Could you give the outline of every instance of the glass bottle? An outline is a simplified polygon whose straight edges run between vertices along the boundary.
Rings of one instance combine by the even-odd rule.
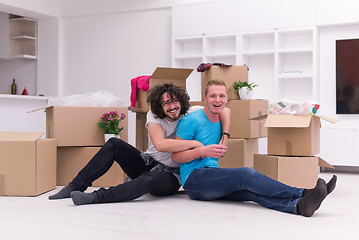
[[[17,92],[17,87],[15,83],[15,79],[13,79],[13,82],[11,86],[11,94],[15,94],[16,96]]]

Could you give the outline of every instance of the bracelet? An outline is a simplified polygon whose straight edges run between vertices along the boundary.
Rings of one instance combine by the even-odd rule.
[[[222,132],[222,134],[220,135],[224,136],[222,135],[227,135],[228,137],[229,138],[230,138],[230,134],[226,132]]]

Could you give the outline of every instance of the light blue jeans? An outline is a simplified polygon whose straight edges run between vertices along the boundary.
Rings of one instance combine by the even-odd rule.
[[[253,201],[267,208],[285,212],[293,213],[297,214],[297,204],[303,193],[304,189],[289,186],[272,179],[262,174],[251,168],[201,168],[192,172],[183,186],[187,194],[191,199],[200,200],[213,200],[217,199],[233,201]]]

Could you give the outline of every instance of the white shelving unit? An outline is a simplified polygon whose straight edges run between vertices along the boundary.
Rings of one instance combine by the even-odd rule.
[[[9,58],[36,59],[36,49],[37,25],[37,21],[33,19],[14,15],[10,15],[9,24]]]
[[[174,37],[172,40],[172,66],[182,68],[192,68],[194,70],[187,80],[187,85],[191,85],[188,91],[192,101],[197,101],[201,100],[201,89],[200,74],[196,70],[199,65],[204,62],[211,62],[209,63],[220,62],[235,65],[237,62],[238,51],[237,46],[237,32],[232,34],[208,35],[201,35],[189,37]]]

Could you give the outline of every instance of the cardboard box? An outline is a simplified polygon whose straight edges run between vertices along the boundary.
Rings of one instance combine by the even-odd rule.
[[[128,110],[132,112],[136,113],[136,148],[141,151],[146,151],[148,148],[148,130],[145,126],[146,122],[147,111],[141,109],[129,107]]]
[[[203,106],[204,107],[205,106],[205,102],[203,101],[190,101],[190,106]]]
[[[151,76],[149,80],[149,89],[153,88],[154,86],[166,83],[172,83],[177,86],[181,86],[185,88],[186,88],[186,80],[193,70],[194,69],[175,68],[171,68],[157,67],[153,74]],[[147,98],[147,93],[149,92],[145,92],[139,89],[137,89],[136,100],[136,108],[144,109],[145,111],[149,111],[149,107],[146,102]]]
[[[0,195],[5,196],[36,196],[45,192],[55,189],[56,185],[56,139],[39,139],[45,133],[39,132],[0,132]]]
[[[259,138],[267,136],[267,130],[264,126],[264,119],[255,121],[248,119],[256,117],[261,116],[268,113],[268,100],[252,99],[254,100],[230,100],[226,106],[231,110],[231,123],[230,132],[231,138],[237,139],[240,138]]]
[[[319,166],[334,168],[334,167],[319,157],[315,156],[309,157],[297,157],[279,156],[275,156],[260,154],[254,154],[254,169],[263,174],[269,177],[278,181],[294,187],[305,188],[311,188],[315,187],[318,178]]]
[[[128,140],[128,107],[89,107],[67,106],[54,106],[46,108],[46,134],[47,138],[56,138],[58,146],[102,146],[104,143],[104,132],[96,126],[101,119],[102,114],[112,111],[116,111],[120,114],[122,113],[126,115],[126,118],[120,122],[119,126],[125,128],[120,132],[121,137],[124,141]]]
[[[100,149],[100,147],[58,147],[57,152],[57,178],[56,183],[60,186],[65,186],[70,182],[76,177],[78,173],[91,159]],[[118,164],[115,161],[114,163],[107,173],[95,181],[94,181],[92,186],[97,187],[105,187],[116,186],[124,182],[125,176],[124,172]]]
[[[318,115],[268,115],[264,125],[268,130],[267,153],[270,155],[299,156],[313,156],[320,153],[320,119],[322,119],[333,123],[337,122],[337,120]]]
[[[224,157],[219,159],[219,164],[221,168],[229,168],[248,167],[253,168],[253,156],[258,153],[258,139],[229,139],[228,146],[228,150]]]
[[[202,98],[200,99],[204,100],[205,93],[205,89],[207,84],[210,80],[221,80],[225,82],[227,88],[227,92],[229,99],[232,99],[239,100],[238,90],[237,92],[233,87],[234,82],[242,81],[243,82],[248,82],[248,67],[246,66],[233,66],[229,67],[211,66],[209,69],[201,73],[201,94]]]

